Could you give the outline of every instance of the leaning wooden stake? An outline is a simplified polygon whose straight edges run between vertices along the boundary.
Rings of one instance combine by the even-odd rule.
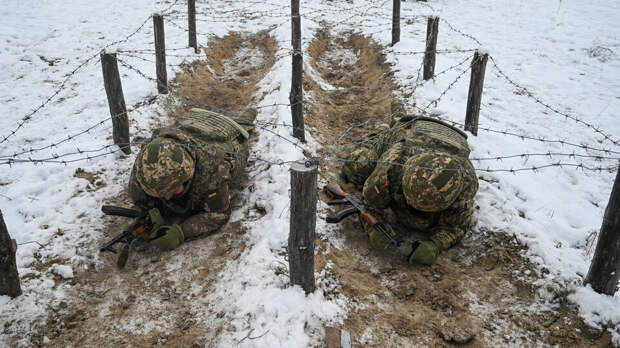
[[[477,137],[479,115],[483,88],[486,64],[488,59],[488,53],[481,54],[480,52],[476,51],[471,64],[471,76],[468,95],[465,124],[465,130],[471,131],[470,132]]]
[[[292,46],[293,50],[292,61],[292,83],[289,97],[289,101],[291,105],[293,132],[293,136],[299,139],[301,141],[305,143],[303,107],[303,58],[301,50],[301,26],[299,8],[299,0],[291,0],[292,30]]]
[[[108,101],[109,109],[111,116],[113,128],[113,137],[114,143],[118,145],[126,155],[131,153],[129,133],[129,125],[125,102],[117,63],[116,54],[104,52],[101,53],[101,63],[104,81],[104,85]]]
[[[22,292],[15,259],[16,245],[15,241],[10,238],[3,217],[1,210],[0,213],[0,295],[7,295],[11,297],[15,297],[21,295]]]
[[[606,294],[612,296],[617,292],[620,279],[620,168],[617,174],[603,219],[594,256],[587,275],[583,284],[590,284],[596,292]]]
[[[160,14],[153,14],[154,32],[156,67],[157,86],[159,94],[168,94],[167,78],[166,63],[165,40],[163,16]]]
[[[439,17],[432,16],[428,18],[427,26],[426,47],[424,59],[424,66],[423,79],[426,80],[430,79],[434,77],[435,64],[436,60],[436,51],[437,45],[438,31]]]
[[[189,47],[193,47],[196,53],[198,53],[197,39],[196,35],[196,19],[195,0],[188,0],[188,23],[189,43]]]
[[[317,182],[318,166],[314,163],[294,162],[291,167],[291,192],[290,215],[290,229],[288,243],[288,256],[291,285],[301,285],[307,294],[313,292],[315,288],[314,267],[314,248],[316,217],[317,191]]]
[[[402,0],[393,0],[393,5],[392,38],[392,46],[396,44],[396,43],[400,41],[400,1]]]

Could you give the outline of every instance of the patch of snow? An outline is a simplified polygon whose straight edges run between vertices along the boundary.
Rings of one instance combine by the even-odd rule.
[[[50,269],[51,272],[63,278],[64,279],[72,279],[74,276],[72,267],[68,265],[54,264]]]

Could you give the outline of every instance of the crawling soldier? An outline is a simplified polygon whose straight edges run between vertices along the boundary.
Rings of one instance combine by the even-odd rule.
[[[401,249],[410,263],[433,264],[440,252],[454,245],[463,237],[470,222],[474,207],[473,199],[478,189],[478,183],[474,168],[468,158],[470,151],[467,142],[467,137],[463,132],[436,119],[406,115],[402,104],[392,103],[392,124],[380,127],[363,142],[354,149],[342,169],[342,176],[362,190],[364,199],[370,208],[381,214],[404,237],[408,239]],[[364,229],[368,233],[371,245],[376,248],[383,248],[389,242],[385,236],[370,225],[362,222]]]
[[[163,250],[174,249],[186,239],[211,233],[227,222],[230,211],[231,190],[242,174],[247,163],[248,151],[248,131],[252,130],[256,111],[250,108],[240,117],[233,118],[216,113],[194,108],[177,120],[172,126],[155,130],[152,136],[137,155],[130,177],[129,193],[135,204],[148,211],[153,226],[147,236],[151,243]]]

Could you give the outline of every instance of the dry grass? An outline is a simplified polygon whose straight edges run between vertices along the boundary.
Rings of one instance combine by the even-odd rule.
[[[333,38],[325,29],[316,33],[315,38],[309,45],[309,51],[312,58],[310,64],[314,70],[318,72],[325,81],[338,89],[334,90],[325,90],[307,74],[304,77],[304,89],[310,92],[313,101],[307,105],[306,122],[308,126],[329,134],[341,134],[352,124],[374,119],[380,119],[390,114],[390,106],[393,96],[391,91],[397,89],[392,73],[381,52],[381,47],[369,38],[351,32],[346,38]],[[340,52],[347,49],[358,57],[354,65],[332,58],[333,52]],[[352,130],[349,139],[359,138],[367,131],[369,127]],[[331,144],[336,137],[323,136],[321,140],[326,144]]]
[[[172,82],[173,85],[177,85],[177,94],[182,103],[169,106],[168,114],[172,117],[178,117],[193,107],[209,108],[203,103],[234,112],[240,111],[251,105],[254,101],[252,98],[258,87],[260,81],[274,64],[277,44],[274,38],[265,30],[252,35],[244,35],[240,33],[234,32],[222,37],[217,37],[211,40],[209,45],[205,50],[206,60],[195,61],[183,67],[182,72],[176,75]]]
[[[370,38],[351,32],[345,37],[334,37],[326,30],[319,30],[315,35],[315,39],[308,45],[311,58],[309,63],[325,82],[336,88],[336,90],[326,90],[306,72],[304,79],[304,88],[310,101],[306,103],[305,122],[307,127],[318,131],[318,137],[324,148],[318,152],[336,150],[330,146],[350,125],[383,118],[390,114],[390,106],[393,98],[392,91],[398,88],[389,65],[386,62],[380,46]],[[368,126],[353,129],[341,140],[339,148],[363,137],[368,131],[376,126],[376,122],[369,122]],[[336,179],[338,171],[334,163],[322,164],[322,172]],[[343,53],[350,57],[356,56],[354,60],[342,61],[338,55]]]

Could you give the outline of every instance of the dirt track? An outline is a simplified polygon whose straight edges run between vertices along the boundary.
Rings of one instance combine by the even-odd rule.
[[[353,217],[341,225],[347,240],[343,251],[324,241],[319,242],[320,250],[316,262],[318,272],[330,261],[331,271],[337,275],[342,285],[341,291],[357,304],[341,328],[350,332],[354,346],[391,347],[416,346],[445,346],[458,343],[473,347],[562,345],[561,346],[607,346],[611,343],[609,334],[594,333],[588,336],[586,327],[578,317],[574,308],[568,308],[560,298],[559,314],[537,309],[536,288],[532,285],[536,278],[533,268],[520,254],[525,248],[505,234],[491,231],[473,231],[459,244],[440,256],[437,263],[430,267],[407,264],[391,253],[371,250],[360,224]],[[382,119],[390,114],[391,91],[398,91],[390,69],[381,53],[381,48],[370,39],[351,33],[343,37],[332,36],[326,29],[317,33],[314,40],[310,45],[311,65],[319,75],[317,82],[306,73],[305,85],[311,96],[306,123],[320,131],[322,144],[332,144],[350,125],[362,123],[370,119]],[[378,122],[369,122],[367,126],[354,130],[342,143],[346,144],[362,138],[364,133],[376,126]],[[320,172],[327,181],[338,180],[338,165],[329,162]]]
[[[226,263],[239,257],[245,248],[242,221],[231,221],[213,235],[187,243],[164,255],[147,244],[134,242],[129,260],[124,270],[117,270],[115,256],[105,255],[103,264],[91,264],[87,270],[76,273],[73,300],[62,304],[49,315],[46,326],[31,338],[33,346],[66,347],[70,346],[87,347],[119,346],[146,347],[157,345],[172,347],[204,347],[215,342],[217,333],[223,327],[210,327],[219,313],[211,313],[205,310],[209,303],[204,303],[203,294],[209,292]],[[172,102],[167,106],[169,115],[173,118],[193,107],[208,108],[206,104],[231,111],[240,111],[256,103],[252,98],[257,84],[274,64],[275,40],[265,31],[255,35],[236,33],[212,40],[206,51],[208,59],[185,66],[183,73],[177,75],[171,85],[177,85],[180,102]],[[109,217],[105,239],[117,234],[129,222],[126,218]],[[108,203],[125,207],[129,199],[125,193]],[[233,207],[244,205],[238,194],[233,200]],[[215,332],[214,337],[205,337],[205,332]]]

